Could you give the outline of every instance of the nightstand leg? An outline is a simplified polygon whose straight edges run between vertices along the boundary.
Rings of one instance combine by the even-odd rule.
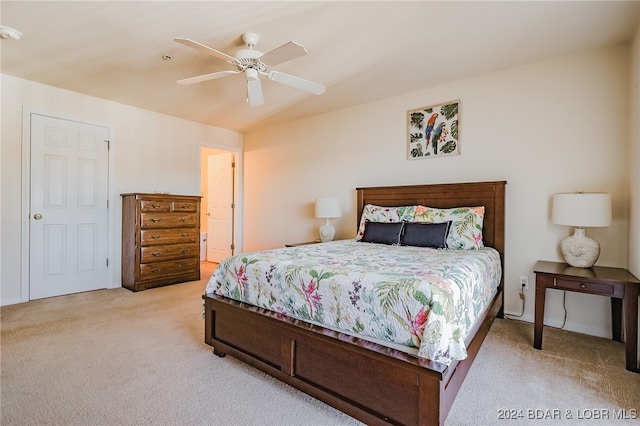
[[[626,369],[635,372],[640,372],[638,365],[638,287],[640,287],[636,284],[629,283],[625,285],[624,300],[625,332]]]
[[[541,349],[542,344],[542,340],[544,316],[546,289],[546,278],[541,274],[536,274],[536,287],[535,292],[536,296],[535,301],[535,309],[534,332],[534,348]]]
[[[611,304],[612,326],[612,339],[615,341],[622,342],[622,299],[615,298],[611,298]]]

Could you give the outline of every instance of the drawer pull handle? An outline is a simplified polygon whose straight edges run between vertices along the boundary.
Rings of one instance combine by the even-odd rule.
[[[150,271],[153,273],[159,272],[162,270],[159,268],[157,269],[151,269]]]
[[[161,221],[162,220],[157,218],[153,218],[149,220],[152,221],[150,222],[157,223]]]
[[[185,209],[189,208],[190,206],[187,204],[182,204],[180,207],[180,208]]]
[[[161,255],[163,253],[159,252],[152,252],[151,254],[156,257]]]
[[[181,237],[186,237],[190,235],[186,233],[181,233],[181,235],[180,233]]]
[[[584,289],[586,288],[586,284],[584,283],[580,283],[580,288]]]
[[[152,204],[152,206],[151,204],[152,208],[160,208],[160,205],[158,204]]]
[[[190,219],[186,218],[181,218],[180,221],[182,222],[186,222]]]
[[[188,249],[183,249],[182,248],[181,253],[185,254],[190,252],[192,250]]]

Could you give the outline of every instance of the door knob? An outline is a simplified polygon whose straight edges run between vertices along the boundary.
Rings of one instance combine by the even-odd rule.
[[[35,215],[33,216],[35,220],[40,220],[42,218],[42,214],[38,213],[35,213],[37,214],[33,214]]]

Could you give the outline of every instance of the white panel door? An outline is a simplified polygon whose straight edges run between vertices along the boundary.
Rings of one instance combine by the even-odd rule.
[[[108,286],[107,256],[108,252],[107,227],[108,173],[108,128],[31,113],[30,133],[31,137],[31,175],[29,271],[29,300],[104,288]]]
[[[208,183],[209,193],[207,197],[208,203],[207,209],[208,217],[208,236],[207,261],[219,263],[232,254],[233,232],[233,204],[234,166],[233,168],[234,156],[233,152],[208,156]]]

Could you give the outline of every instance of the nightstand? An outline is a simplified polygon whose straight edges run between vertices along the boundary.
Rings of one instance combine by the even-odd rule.
[[[572,267],[565,263],[542,261],[538,261],[534,267],[536,278],[535,317],[534,336],[534,348],[541,350],[544,318],[545,298],[547,288],[611,297],[612,325],[613,340],[623,342],[622,333],[624,328],[625,340],[626,369],[635,372],[640,372],[638,365],[638,297],[640,286],[640,280],[625,269],[608,267],[596,266],[589,268],[582,268]],[[624,322],[622,316],[624,304]]]
[[[285,244],[285,247],[294,247],[312,244],[320,243],[322,241],[318,240],[313,240],[315,241],[311,241],[295,243]]]

